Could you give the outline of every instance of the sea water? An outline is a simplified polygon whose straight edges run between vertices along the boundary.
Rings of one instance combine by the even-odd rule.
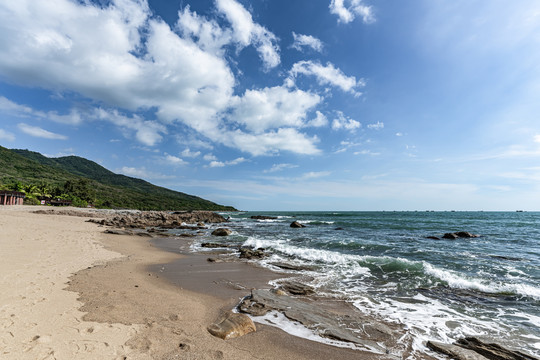
[[[426,340],[436,340],[450,343],[464,336],[485,336],[513,348],[540,355],[540,213],[536,212],[247,212],[223,214],[229,217],[234,234],[220,241],[267,249],[272,255],[260,261],[261,266],[277,269],[273,264],[284,263],[310,267],[305,272],[318,293],[350,301],[362,312],[405,326],[415,349],[422,350]],[[443,239],[443,233],[467,231],[481,236],[475,238]],[[262,220],[250,219],[251,215],[269,215],[278,219]],[[293,220],[307,226],[298,230],[289,226]],[[434,235],[440,240],[427,238]]]

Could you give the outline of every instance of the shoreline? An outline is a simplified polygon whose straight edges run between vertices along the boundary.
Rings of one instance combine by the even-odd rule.
[[[10,254],[11,261],[4,261],[0,268],[3,272],[2,285],[5,290],[0,298],[2,321],[2,359],[68,358],[87,359],[103,358],[108,359],[275,359],[323,359],[330,358],[355,359],[361,356],[367,359],[379,359],[387,357],[353,350],[338,348],[293,336],[273,327],[257,324],[257,331],[234,339],[222,340],[211,335],[206,329],[235,303],[211,294],[183,289],[148,270],[151,265],[166,264],[179,259],[190,259],[184,266],[193,268],[191,261],[207,262],[202,257],[183,256],[158,249],[145,238],[138,236],[103,234],[105,228],[85,221],[90,217],[35,214],[31,212],[43,207],[0,207],[0,220],[3,231],[1,244],[3,253]],[[216,272],[199,272],[205,279],[216,279]],[[226,292],[231,291],[230,284],[220,283]],[[21,258],[33,260],[23,264]],[[39,256],[29,256],[33,251]],[[238,266],[250,266],[239,262]]]

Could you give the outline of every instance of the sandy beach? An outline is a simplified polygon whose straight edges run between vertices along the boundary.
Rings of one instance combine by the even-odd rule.
[[[0,263],[2,291],[0,295],[0,354],[3,359],[280,359],[383,358],[387,356],[334,347],[292,336],[273,327],[257,324],[257,331],[235,339],[225,340],[214,337],[207,331],[207,327],[218,320],[254,287],[263,288],[267,281],[275,277],[274,273],[245,264],[211,264],[206,261],[206,257],[194,255],[184,256],[159,249],[146,237],[104,234],[104,228],[86,221],[87,217],[35,214],[33,206],[0,207],[0,251],[4,260]],[[174,261],[175,273],[183,274],[173,282],[160,277],[160,269],[164,269]]]

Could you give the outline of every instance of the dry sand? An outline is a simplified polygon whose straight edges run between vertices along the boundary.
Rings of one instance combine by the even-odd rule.
[[[85,222],[86,218],[58,215],[31,214],[33,207],[0,207],[0,275],[0,358],[5,359],[359,359],[386,358],[369,353],[337,348],[288,335],[276,328],[257,324],[257,332],[226,341],[214,337],[205,329],[234,305],[246,292],[245,287],[260,286],[275,275],[245,264],[225,265],[205,263],[205,258],[194,256],[187,257],[157,249],[147,238],[103,234],[104,227]],[[174,284],[160,276],[159,267],[174,261],[175,271],[185,275],[178,277]]]

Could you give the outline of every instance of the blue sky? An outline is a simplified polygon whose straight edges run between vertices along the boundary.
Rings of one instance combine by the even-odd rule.
[[[10,148],[26,148],[54,157],[74,154],[95,161],[113,171],[246,210],[539,210],[540,198],[540,2],[533,0],[502,1],[382,0],[201,0],[197,1],[119,0],[114,1],[22,0],[0,3],[0,145]]]

